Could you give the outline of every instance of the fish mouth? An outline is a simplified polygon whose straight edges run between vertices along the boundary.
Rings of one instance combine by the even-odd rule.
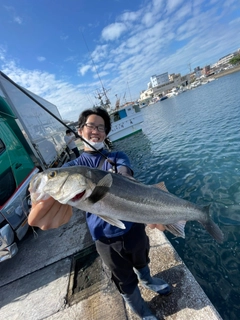
[[[75,195],[75,196],[70,200],[74,202],[77,201],[83,197],[86,191],[85,189],[84,191]]]

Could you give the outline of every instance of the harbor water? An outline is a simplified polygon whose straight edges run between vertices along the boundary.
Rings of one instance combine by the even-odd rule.
[[[175,237],[166,231],[166,235],[224,320],[239,320],[240,316],[240,88],[240,72],[236,72],[163,101],[142,109],[144,120],[142,132],[138,133],[123,140],[114,143],[114,149],[125,151],[131,160],[136,179],[146,184],[153,184],[164,181],[169,191],[177,196],[200,205],[210,205],[210,213],[213,219],[219,226],[224,234],[224,243],[218,245],[198,222],[187,222],[185,239]]]

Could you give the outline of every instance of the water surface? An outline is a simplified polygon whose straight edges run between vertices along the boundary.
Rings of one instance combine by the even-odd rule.
[[[177,238],[166,232],[169,239],[185,263],[204,290],[224,320],[240,320],[240,170],[240,88],[240,72],[236,72],[207,84],[142,109],[144,117],[143,131],[139,133],[114,144],[115,148],[125,151],[129,156],[137,179],[147,184],[154,184],[160,181],[164,181],[169,191],[180,197],[200,205],[210,205],[210,213],[214,221],[219,225],[225,236],[224,244],[217,244],[198,222],[188,222],[186,226],[186,239]]]

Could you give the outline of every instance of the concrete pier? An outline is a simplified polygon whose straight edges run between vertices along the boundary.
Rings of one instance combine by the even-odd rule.
[[[18,253],[15,257],[0,264],[0,319],[35,320],[41,319],[54,320],[75,320],[79,319],[94,320],[135,320],[139,319],[125,305],[120,295],[102,268],[102,263],[99,257],[94,260],[95,268],[92,272],[92,263],[89,263],[88,268],[78,271],[88,278],[94,278],[94,283],[74,294],[73,289],[76,278],[74,272],[74,258],[85,250],[93,248],[93,243],[89,234],[83,213],[79,210],[74,210],[74,214],[70,222],[58,229],[46,231],[37,230],[38,235],[37,239],[30,231],[28,238],[21,242]],[[150,266],[152,275],[162,278],[172,285],[173,291],[169,297],[162,297],[140,286],[141,291],[144,298],[159,319],[174,320],[183,320],[187,319],[196,320],[220,320],[221,318],[201,288],[174,249],[163,233],[155,229],[153,230],[147,228],[147,232],[150,238],[151,247],[150,254]]]

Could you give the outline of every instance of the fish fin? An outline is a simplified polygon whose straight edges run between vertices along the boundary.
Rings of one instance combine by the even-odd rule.
[[[112,184],[113,180],[112,175],[109,173],[107,174],[100,180],[99,181],[97,184],[98,187],[106,187],[110,188]]]
[[[99,215],[98,215],[99,217],[108,223],[117,227],[121,229],[126,229],[125,225],[124,224],[124,223],[117,219],[112,218]]]
[[[211,218],[209,214],[209,209],[210,205],[208,206],[206,206],[203,208],[206,213],[208,218],[207,221],[199,221],[212,237],[219,243],[223,243],[224,238],[224,234],[223,233],[218,226]]]
[[[165,229],[170,232],[177,237],[180,237],[185,238],[185,233],[184,229],[185,227],[186,221],[180,221],[176,223],[168,225],[164,225]],[[153,186],[156,187],[166,192],[169,192],[164,182],[163,181],[156,184]]]
[[[111,174],[107,174],[97,183],[96,187],[93,190],[91,194],[88,198],[88,201],[93,204],[105,197],[109,190],[112,184],[113,179],[112,178]]]
[[[164,182],[162,181],[163,182],[159,182],[159,183],[154,185],[154,187],[156,187],[164,191],[169,192]]]
[[[185,233],[184,229],[185,227],[186,221],[180,221],[175,224],[165,225],[164,224],[165,229],[170,232],[177,237],[180,237],[185,238]]]

